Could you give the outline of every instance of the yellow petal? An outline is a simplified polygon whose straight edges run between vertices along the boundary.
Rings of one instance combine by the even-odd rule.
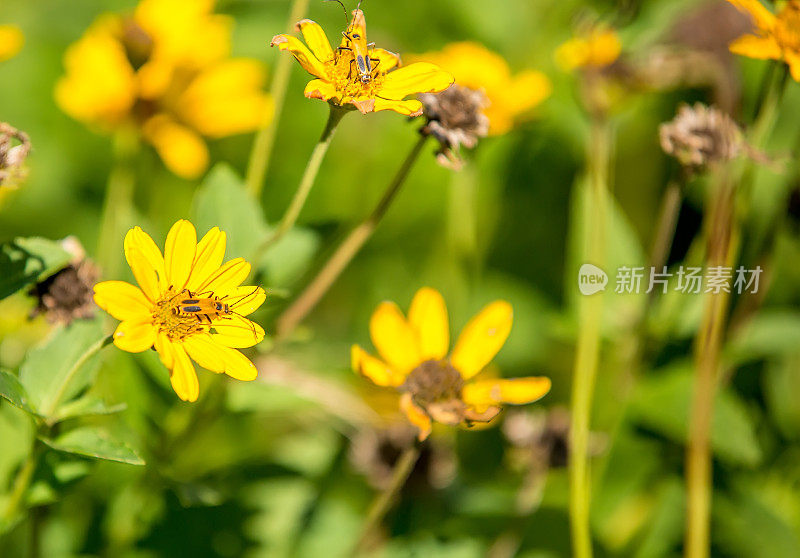
[[[174,365],[171,371],[170,378],[172,386],[179,398],[185,401],[194,402],[199,396],[199,384],[195,369],[185,350],[181,344],[172,343],[171,346],[174,361]]]
[[[380,97],[390,99],[400,100],[407,96],[419,93],[431,93],[443,91],[453,83],[454,79],[452,75],[442,70],[435,64],[424,62],[418,62],[390,72],[386,75],[385,80],[379,92]]]
[[[451,357],[451,363],[462,375],[464,379],[469,379],[483,369],[492,359],[502,347],[510,332],[513,318],[513,310],[510,304],[504,301],[495,301],[486,306],[466,325],[457,342]]]
[[[374,100],[372,110],[376,112],[384,110],[392,110],[406,116],[416,117],[421,115],[423,110],[423,106],[421,102],[416,99],[404,100],[387,100],[378,98]]]
[[[223,296],[233,291],[246,279],[250,272],[251,268],[250,264],[242,258],[236,258],[224,264],[201,282],[197,288],[197,292],[212,292],[219,296]]]
[[[315,76],[321,78],[327,78],[327,71],[325,65],[298,39],[290,35],[281,34],[274,37],[271,42],[271,46],[278,46],[279,50],[283,51],[288,50],[306,71]]]
[[[18,27],[11,25],[0,25],[0,62],[10,59],[20,51],[24,43],[24,36],[22,32]]]
[[[449,348],[449,326],[447,310],[443,297],[438,291],[428,287],[423,287],[417,291],[410,306],[408,320],[418,337],[421,360],[433,359],[438,360],[444,358]]]
[[[308,19],[304,19],[296,24],[296,29],[302,33],[306,44],[316,58],[320,61],[324,62],[333,58],[333,50],[329,41],[324,31],[320,25],[313,21]]]
[[[225,370],[225,363],[220,346],[214,342],[211,336],[206,333],[202,333],[189,336],[183,340],[183,346],[190,358],[205,369],[213,372],[220,373]]]
[[[380,360],[364,351],[357,345],[351,346],[351,364],[354,371],[363,375],[379,386],[386,387],[395,387],[402,384],[403,380],[402,376],[395,373],[390,367]]]
[[[119,324],[114,334],[113,339],[114,344],[119,348],[125,351],[133,353],[143,352],[154,345],[156,337],[156,329],[153,325],[151,319],[148,315],[147,319],[140,321],[124,321]]]
[[[241,316],[247,316],[260,307],[266,299],[266,294],[263,288],[251,286],[240,286],[231,291],[226,295],[219,299],[223,302],[229,304],[231,310]]]
[[[198,178],[208,166],[209,158],[207,147],[199,135],[187,127],[179,124],[166,115],[157,115],[143,124],[143,133],[145,137],[155,148],[167,168],[177,176],[187,179]]]
[[[172,82],[175,69],[174,65],[164,60],[151,60],[146,63],[137,70],[136,75],[136,81],[138,88],[138,93],[142,98],[150,100],[156,100],[165,94]]]
[[[431,418],[421,409],[414,404],[410,393],[404,393],[400,399],[400,407],[411,423],[419,429],[418,440],[423,442],[430,435],[432,428]]]
[[[166,275],[163,255],[158,247],[150,236],[138,226],[131,229],[131,236],[132,246],[139,250],[149,265],[155,272],[158,277],[158,285],[161,292],[167,288]]]
[[[382,48],[374,48],[369,51],[369,56],[374,59],[372,67],[382,72],[386,72],[401,65],[401,60],[399,54],[397,54]]]
[[[245,348],[253,346],[261,342],[265,338],[265,333],[262,327],[256,323],[244,317],[235,314],[214,319],[211,325],[213,330],[211,334],[215,342],[228,347],[235,348]]]
[[[245,59],[230,59],[205,69],[193,79],[181,95],[177,107],[181,120],[205,136],[217,138],[253,131],[265,122],[266,114],[271,105],[267,95],[262,90],[266,78],[266,74],[263,64],[257,60]]]
[[[174,366],[174,352],[172,348],[172,344],[166,334],[162,333],[157,333],[154,346],[158,354],[161,361],[168,370],[172,370]]]
[[[183,219],[176,222],[171,228],[166,238],[164,256],[168,283],[178,291],[182,290],[186,284],[192,269],[192,265],[195,259],[197,243],[195,227],[188,221]]]
[[[323,100],[336,99],[338,98],[338,93],[332,83],[330,83],[321,79],[314,79],[307,84],[304,91],[305,98],[314,98]]]
[[[772,28],[775,22],[776,16],[757,0],[729,0],[735,7],[746,14],[750,15],[757,27],[763,30],[768,30]]]
[[[789,66],[792,77],[794,80],[800,82],[800,53],[790,52],[785,53],[785,60]]]
[[[135,228],[128,231],[123,244],[125,256],[137,282],[150,302],[155,302],[159,297],[161,292],[159,274],[159,269],[153,265],[152,254],[148,255],[148,251],[145,244],[142,243],[142,234],[149,238],[149,236],[140,229]]]
[[[126,282],[120,281],[106,281],[94,285],[94,300],[97,305],[117,319],[121,321],[129,320],[134,321],[142,321],[150,317],[152,310],[152,305],[140,289]]]
[[[191,273],[186,285],[189,290],[195,293],[199,292],[197,287],[213,273],[219,269],[223,262],[226,246],[226,233],[217,227],[212,227],[198,243]]]
[[[732,53],[756,59],[780,59],[782,52],[780,47],[773,37],[760,37],[753,35],[744,35],[730,43],[729,49]]]
[[[242,381],[251,381],[256,379],[258,370],[255,365],[246,357],[240,352],[232,348],[222,347],[220,349],[222,357],[225,362],[225,374],[235,379]]]
[[[546,377],[528,377],[522,378],[478,381],[466,384],[462,391],[462,398],[469,405],[481,409],[500,404],[527,404],[539,399],[549,392],[551,385],[550,379]]]
[[[370,321],[370,333],[373,344],[385,362],[403,377],[422,361],[415,332],[407,322],[398,306],[391,302],[383,302],[375,310]]]

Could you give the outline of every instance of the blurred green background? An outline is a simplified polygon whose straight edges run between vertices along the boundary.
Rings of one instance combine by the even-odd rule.
[[[501,54],[515,71],[538,68],[554,81],[553,95],[510,134],[482,141],[459,174],[438,166],[433,156],[421,158],[384,222],[292,340],[276,346],[266,341],[258,348],[270,372],[254,383],[238,383],[200,371],[201,401],[192,405],[179,403],[155,354],[128,355],[108,348],[93,391],[128,408],[115,417],[96,418],[135,446],[147,463],[146,467],[49,458],[38,473],[32,519],[0,538],[0,556],[26,556],[31,520],[40,531],[42,556],[346,556],[375,491],[353,457],[358,439],[399,419],[394,397],[354,375],[349,368],[349,344],[368,346],[368,318],[380,300],[395,300],[404,309],[419,286],[436,286],[447,300],[452,330],[457,332],[479,308],[498,297],[511,301],[516,315],[511,337],[495,361],[504,376],[547,375],[554,381],[550,395],[521,412],[538,421],[544,411],[568,405],[575,333],[575,232],[582,225],[578,184],[583,172],[587,124],[574,77],[557,69],[552,55],[586,13],[618,26],[627,56],[646,60],[650,48],[675,43],[676,27],[703,7],[688,1],[469,0],[365,1],[370,40],[401,53],[422,53],[461,40],[474,40]],[[712,439],[714,457],[713,556],[794,557],[800,548],[800,232],[796,148],[800,87],[791,83],[767,150],[791,156],[782,174],[759,169],[744,230],[745,264],[760,263],[772,276],[761,310],[727,339],[723,358],[729,381],[720,389]],[[684,530],[683,454],[691,389],[692,339],[698,323],[698,297],[670,293],[643,313],[644,297],[613,297],[605,309],[604,348],[593,420],[596,448],[592,529],[599,556],[679,556]],[[489,430],[437,430],[396,507],[387,517],[384,556],[501,557],[503,536],[526,558],[569,556],[566,471],[554,457],[550,472],[530,468],[536,446],[516,447],[498,424]],[[101,12],[131,10],[135,2],[6,0],[0,6],[0,22],[20,25],[27,41],[20,55],[0,65],[0,119],[28,132],[33,144],[28,180],[0,207],[0,241],[19,236],[78,237],[91,255],[98,241],[100,213],[111,162],[111,141],[61,113],[53,99],[53,86],[63,72],[63,53]],[[350,225],[366,215],[413,144],[418,124],[392,113],[347,116],[338,131],[300,221],[304,231],[293,246],[271,258],[264,286],[277,290],[255,317],[266,328],[312,275]],[[663,191],[678,171],[658,146],[658,124],[671,118],[680,102],[714,100],[707,88],[675,87],[663,92],[633,91],[615,115],[611,263],[645,266]],[[275,223],[287,206],[326,117],[326,105],[301,96],[308,76],[295,66],[261,202],[267,223]],[[137,160],[136,221],[160,243],[177,218],[196,218],[210,186],[172,176],[148,147]],[[217,11],[235,17],[234,55],[256,58],[273,67],[280,53],[268,47],[272,35],[285,31],[288,1],[217,1]],[[0,365],[13,370],[48,328],[42,319],[25,322],[32,303],[21,295],[0,302]],[[7,488],[24,454],[28,423],[19,411],[0,400],[0,487]],[[689,183],[669,264],[692,261],[703,211],[703,178]],[[750,123],[766,63],[730,58],[735,118]],[[244,175],[253,135],[210,141],[212,159]],[[340,8],[313,0],[309,15],[335,37],[343,24]],[[518,512],[532,485],[535,503],[529,513]],[[698,34],[721,34],[711,17]],[[228,258],[248,242],[233,238]],[[634,347],[642,347],[642,362],[632,363]],[[262,210],[251,205],[241,211],[255,216]]]

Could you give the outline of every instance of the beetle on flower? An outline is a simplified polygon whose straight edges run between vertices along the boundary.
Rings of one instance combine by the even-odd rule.
[[[183,401],[196,401],[199,395],[199,383],[192,360],[208,370],[246,381],[255,380],[257,372],[252,362],[236,349],[254,346],[264,338],[264,329],[247,318],[267,299],[264,290],[259,287],[239,286],[252,270],[250,264],[242,258],[236,258],[223,264],[226,242],[226,234],[214,226],[198,243],[194,226],[186,220],[180,220],[173,225],[168,234],[163,255],[150,236],[138,227],[131,229],[125,237],[123,252],[140,287],[121,281],[105,281],[94,286],[94,299],[97,305],[121,321],[113,336],[114,344],[120,349],[135,353],[154,347],[163,363],[169,370],[173,389]],[[193,315],[191,310],[212,300],[218,312]]]
[[[306,84],[305,97],[324,100],[336,106],[351,106],[364,114],[386,110],[392,110],[404,115],[415,116],[422,114],[422,103],[416,99],[403,100],[408,96],[424,93],[441,92],[453,83],[454,77],[432,63],[416,63],[400,68],[400,55],[366,44],[366,24],[364,14],[360,9],[356,9],[339,47],[334,51],[322,27],[313,21],[305,19],[297,23],[296,28],[304,37],[306,44],[290,34],[275,35],[270,46],[277,46],[281,51],[288,50],[306,71],[317,78]],[[364,46],[367,50],[366,57],[359,54]]]

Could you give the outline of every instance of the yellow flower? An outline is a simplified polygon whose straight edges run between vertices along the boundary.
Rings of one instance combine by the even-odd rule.
[[[509,131],[517,118],[534,108],[550,95],[552,87],[550,81],[543,73],[533,70],[525,70],[513,75],[506,61],[500,56],[478,43],[466,41],[449,44],[441,51],[418,55],[415,59],[434,63],[452,74],[457,85],[478,91],[483,91],[490,103],[483,112],[490,119],[489,135],[500,135]]]
[[[198,177],[208,166],[209,154],[203,137],[216,138],[255,130],[261,125],[272,101],[262,90],[265,74],[262,64],[254,60],[229,58],[231,22],[229,17],[212,13],[213,0],[142,0],[130,18],[111,14],[101,15],[79,40],[68,48],[64,59],[66,74],[57,84],[55,94],[59,107],[74,118],[106,132],[133,125],[140,131],[143,138],[154,146],[167,167],[177,175],[187,178]]]
[[[595,69],[607,67],[617,60],[621,52],[621,42],[615,30],[599,26],[592,28],[560,45],[555,54],[557,63],[566,71],[570,71],[580,68]]]
[[[510,304],[504,301],[495,301],[483,308],[465,327],[448,358],[449,330],[447,309],[440,292],[426,287],[419,290],[413,298],[407,320],[396,304],[389,302],[381,303],[372,315],[370,326],[371,339],[381,358],[373,357],[355,344],[352,348],[352,368],[380,386],[395,387],[401,392],[400,405],[410,422],[419,429],[419,439],[424,440],[430,433],[433,421],[451,425],[490,421],[499,413],[501,404],[526,404],[542,398],[550,389],[551,381],[545,377],[474,380],[475,376],[482,371],[502,347],[510,332],[513,312]]]
[[[728,0],[737,8],[751,16],[756,27],[755,34],[747,34],[739,38],[729,45],[731,52],[752,58],[782,60],[788,64],[794,80],[800,81],[800,0],[789,0],[776,15],[771,12],[757,0]]]
[[[352,39],[344,37],[339,48],[333,49],[323,29],[316,23],[308,19],[298,22],[296,28],[305,38],[305,45],[296,37],[284,34],[275,36],[271,43],[282,51],[288,50],[305,70],[317,78],[308,83],[304,93],[306,97],[321,99],[338,106],[352,105],[363,114],[385,110],[392,110],[408,116],[419,116],[422,111],[422,103],[416,99],[404,100],[408,96],[421,93],[442,91],[453,83],[453,77],[434,64],[418,63],[397,69],[400,64],[400,56],[381,48],[369,47],[366,42],[366,25],[363,11],[353,10],[353,20],[347,31]],[[363,72],[359,72],[356,56],[358,40],[368,52],[368,68]]]
[[[0,25],[0,62],[5,61],[15,56],[21,49],[24,43],[24,37],[21,31],[18,27],[11,25]]]
[[[120,349],[135,353],[155,347],[162,362],[169,370],[173,389],[183,401],[196,401],[199,394],[198,379],[191,359],[208,370],[246,381],[255,379],[257,372],[252,362],[236,349],[250,347],[264,339],[264,330],[246,317],[258,308],[267,297],[260,287],[239,286],[250,273],[251,265],[240,257],[223,264],[227,236],[215,226],[198,243],[194,226],[186,220],[180,220],[173,225],[166,239],[164,256],[149,235],[138,227],[131,229],[124,239],[124,253],[140,288],[120,280],[100,282],[94,288],[94,300],[99,306],[121,322],[114,333],[114,344]]]

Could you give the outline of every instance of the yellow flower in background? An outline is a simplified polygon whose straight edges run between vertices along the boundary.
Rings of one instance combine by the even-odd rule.
[[[789,0],[778,13],[774,14],[757,0],[728,0],[741,11],[751,16],[756,27],[754,34],[747,34],[739,38],[730,44],[730,52],[757,59],[766,59],[781,60],[787,63],[789,67],[794,80],[800,81],[800,0]]]
[[[66,73],[56,86],[56,101],[65,112],[77,120],[105,131],[112,131],[133,124],[145,140],[153,145],[168,168],[182,178],[196,178],[208,167],[209,153],[203,137],[216,138],[253,131],[260,126],[271,101],[262,89],[265,79],[264,66],[256,60],[230,58],[230,37],[232,22],[229,17],[212,13],[214,0],[142,0],[130,18],[111,13],[100,16],[81,38],[67,49],[64,60]]]
[[[298,22],[297,29],[305,37],[305,46],[298,38],[284,34],[275,36],[271,43],[282,51],[287,50],[292,54],[302,67],[316,78],[307,84],[304,93],[306,97],[320,99],[338,106],[352,105],[363,114],[385,110],[392,110],[404,115],[417,116],[422,113],[422,104],[418,99],[404,100],[408,96],[421,93],[442,91],[453,83],[453,77],[434,64],[426,63],[417,63],[398,69],[401,57],[384,49],[371,47],[366,41],[366,25],[363,11],[353,10],[353,19],[347,30],[339,48],[333,49],[323,29],[316,23],[308,19]],[[367,55],[358,57],[363,51]]]
[[[547,377],[532,377],[509,379],[475,379],[502,347],[511,330],[513,312],[510,304],[504,301],[495,301],[486,306],[466,325],[449,356],[449,326],[447,310],[441,293],[426,287],[419,290],[413,298],[407,319],[395,303],[382,302],[373,314],[370,323],[371,339],[381,358],[374,357],[355,344],[352,348],[352,367],[377,385],[396,388],[401,392],[400,405],[410,422],[419,429],[419,439],[424,440],[430,434],[433,421],[451,425],[488,422],[498,415],[502,404],[525,404],[538,400],[550,390],[551,382]]]
[[[258,308],[266,299],[265,291],[259,287],[240,286],[252,270],[250,264],[240,257],[223,264],[227,236],[215,226],[198,243],[194,226],[186,220],[180,220],[173,225],[168,234],[163,255],[150,236],[138,227],[129,230],[124,241],[124,253],[140,287],[121,281],[105,281],[94,286],[95,303],[121,322],[114,333],[114,345],[123,350],[137,354],[154,346],[162,362],[169,370],[173,389],[183,401],[196,401],[199,394],[198,380],[192,360],[208,370],[245,381],[255,380],[257,372],[252,362],[236,349],[254,346],[264,338],[264,330],[246,317]]]
[[[555,53],[556,61],[563,70],[570,71],[580,68],[597,69],[606,67],[614,63],[620,57],[622,46],[616,31],[600,26],[595,26],[581,33],[559,46]]]
[[[0,25],[0,62],[5,61],[15,56],[21,49],[24,43],[24,36],[21,30],[17,27],[13,25]]]
[[[518,117],[527,113],[537,106],[550,95],[552,89],[550,81],[543,73],[533,70],[525,70],[513,75],[507,62],[499,55],[489,50],[479,43],[466,41],[447,45],[443,50],[415,56],[415,60],[431,62],[452,74],[457,85],[485,93],[489,103],[483,112],[489,119],[489,135],[500,135],[509,131]]]

